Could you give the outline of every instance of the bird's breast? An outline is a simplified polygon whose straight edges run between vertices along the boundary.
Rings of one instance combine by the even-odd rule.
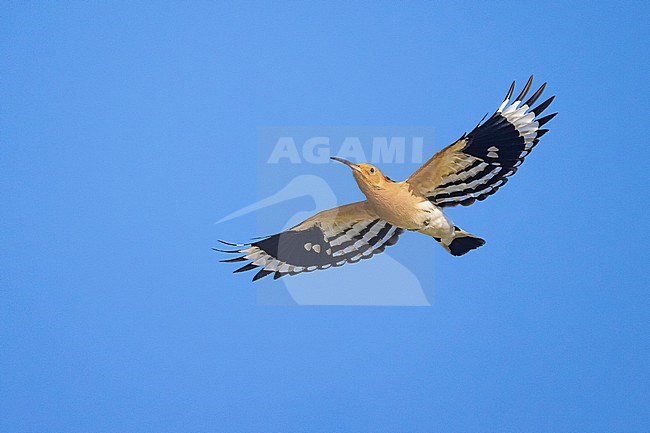
[[[432,216],[431,212],[436,208],[425,198],[414,195],[406,188],[396,188],[392,190],[382,190],[373,192],[373,194],[367,194],[368,201],[371,205],[379,217],[387,221],[393,225],[409,230],[418,230],[424,227]]]

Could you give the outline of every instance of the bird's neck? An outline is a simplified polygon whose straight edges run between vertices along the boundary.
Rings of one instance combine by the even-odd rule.
[[[380,185],[369,185],[362,182],[358,182],[359,187],[362,192],[370,202],[385,201],[389,200],[399,194],[402,188],[400,183],[390,182],[386,182]]]
[[[357,184],[362,193],[369,199],[373,199],[372,198],[382,194],[384,191],[384,187],[377,185],[370,185],[362,181],[357,180]]]

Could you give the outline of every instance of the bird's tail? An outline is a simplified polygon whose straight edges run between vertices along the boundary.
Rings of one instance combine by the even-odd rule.
[[[455,256],[460,256],[465,254],[471,250],[478,248],[485,244],[485,240],[468,233],[458,227],[454,227],[454,232],[451,239],[435,239],[449,252]]]

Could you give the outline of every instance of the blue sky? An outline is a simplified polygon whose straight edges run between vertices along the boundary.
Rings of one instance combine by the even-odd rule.
[[[648,36],[648,6],[642,2],[617,4],[516,2],[471,4],[359,2],[228,5],[224,3],[3,2],[0,32],[0,207],[2,247],[0,256],[0,431],[541,431],[647,431],[650,424],[650,370],[647,192]],[[217,219],[259,199],[258,129],[267,126],[419,125],[435,128],[435,151],[457,138],[498,105],[511,80],[521,83],[532,73],[549,84],[547,92],[557,96],[551,130],[512,181],[485,202],[449,212],[460,226],[487,239],[486,246],[461,258],[450,257],[430,239],[408,234],[392,250],[392,257],[409,266],[432,296],[430,308],[260,306],[266,292],[282,290],[269,281],[253,287],[249,275],[234,275],[211,249],[219,237],[242,241],[259,234],[254,214],[216,226]],[[314,173],[328,180],[342,202],[360,199],[351,178],[341,165],[314,166]],[[411,167],[390,166],[385,170],[393,178],[405,177]],[[362,275],[371,267],[351,266]]]

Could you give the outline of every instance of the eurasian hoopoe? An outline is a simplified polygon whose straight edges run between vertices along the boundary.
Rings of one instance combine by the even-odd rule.
[[[513,81],[503,102],[493,115],[449,146],[435,154],[405,181],[396,182],[383,175],[377,167],[364,163],[355,164],[341,158],[331,158],[350,167],[356,181],[366,200],[345,205],[321,212],[285,231],[248,244],[233,244],[221,241],[238,249],[223,252],[243,254],[238,257],[221,261],[226,262],[248,261],[245,265],[233,272],[240,272],[259,268],[252,281],[271,274],[276,278],[356,262],[382,252],[388,246],[394,245],[404,230],[416,231],[432,237],[455,257],[484,245],[485,241],[458,228],[444,215],[442,208],[460,204],[467,206],[496,192],[518,168],[548,129],[539,129],[558,113],[537,118],[553,102],[554,96],[531,109],[544,90],[546,82],[526,101],[521,104],[532,83],[532,75],[519,96],[510,103],[515,84]]]

